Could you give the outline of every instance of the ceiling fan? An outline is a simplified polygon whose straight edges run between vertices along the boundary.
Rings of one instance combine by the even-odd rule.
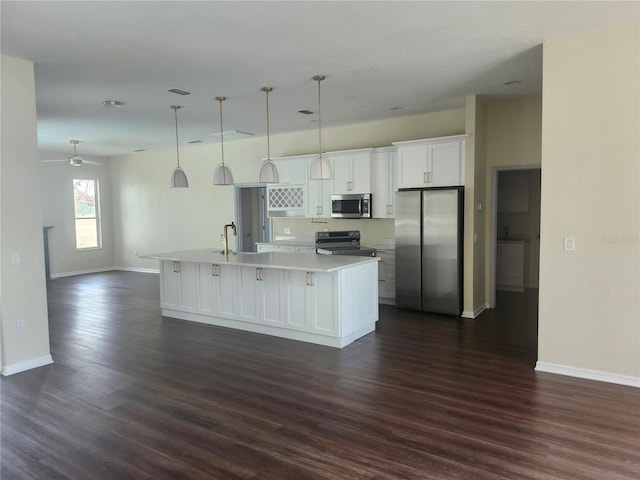
[[[81,142],[77,140],[70,140],[70,144],[73,145],[73,155],[66,159],[46,160],[41,160],[42,163],[57,162],[68,162],[72,166],[82,166],[83,164],[100,165],[104,165],[101,163],[96,161],[83,159],[83,158],[77,155],[76,147]]]

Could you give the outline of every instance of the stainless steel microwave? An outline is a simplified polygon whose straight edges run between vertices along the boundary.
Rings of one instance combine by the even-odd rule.
[[[333,194],[331,197],[331,218],[371,218],[371,194]]]

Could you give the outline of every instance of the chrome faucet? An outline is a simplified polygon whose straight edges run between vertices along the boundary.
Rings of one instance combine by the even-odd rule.
[[[223,241],[224,247],[223,254],[227,256],[229,252],[228,247],[228,239],[227,230],[230,226],[231,227],[233,235],[237,237],[237,231],[236,226],[233,221],[229,224],[224,225],[223,234]]]

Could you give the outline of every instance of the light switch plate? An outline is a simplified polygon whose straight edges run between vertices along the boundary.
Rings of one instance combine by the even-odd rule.
[[[573,251],[575,251],[575,237],[571,236],[565,236],[564,239],[564,251],[568,252]]]

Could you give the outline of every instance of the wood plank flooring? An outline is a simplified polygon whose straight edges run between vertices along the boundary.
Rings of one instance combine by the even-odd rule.
[[[536,346],[535,297],[499,293],[499,308],[472,321],[399,310],[381,305],[377,331],[341,350],[166,318],[160,316],[158,276],[150,274],[112,272],[57,279],[49,284],[51,347],[55,364],[1,379],[1,480],[58,479],[262,479],[266,480],[347,479],[383,480],[400,479],[640,479],[640,393],[637,389],[535,372]]]

